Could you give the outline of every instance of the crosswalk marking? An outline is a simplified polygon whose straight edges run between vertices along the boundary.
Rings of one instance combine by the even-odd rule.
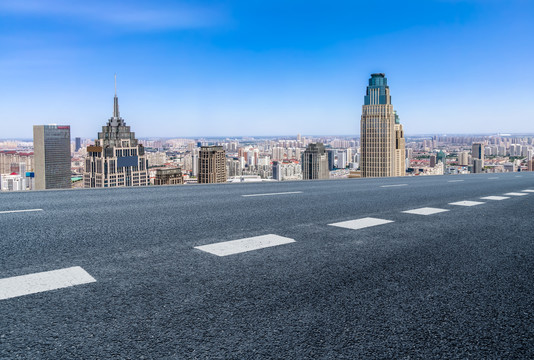
[[[420,208],[404,211],[402,212],[404,213],[420,215],[430,215],[450,211],[446,209],[435,208],[429,207],[422,207],[424,208]]]
[[[461,201],[457,202],[449,203],[449,205],[462,206],[474,206],[484,204],[484,202],[470,201]]]
[[[340,227],[355,230],[374,226],[381,225],[394,222],[395,221],[375,218],[369,217],[364,218],[335,223],[330,224],[328,225],[333,226]]]
[[[68,268],[31,274],[0,279],[0,300],[53,290],[89,283],[96,282],[94,278],[86,272],[83,268],[78,266]]]
[[[509,192],[511,193],[506,193],[503,195],[514,196],[523,196],[528,195],[528,193],[522,192],[523,193],[515,192]]]
[[[481,199],[488,200],[500,201],[501,200],[509,199],[511,197],[499,196],[487,196],[485,197],[481,197]]]
[[[296,242],[293,239],[272,234],[265,235],[247,238],[229,241],[200,246],[196,246],[195,249],[201,250],[218,256],[225,256],[271,247]]]

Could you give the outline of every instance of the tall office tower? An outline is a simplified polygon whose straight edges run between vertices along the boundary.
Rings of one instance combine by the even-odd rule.
[[[81,139],[80,137],[76,137],[75,140],[75,152],[76,152],[81,149]]]
[[[482,143],[473,143],[472,146],[472,158],[481,160],[482,168],[484,165],[484,144]]]
[[[315,179],[329,179],[328,160],[328,156],[322,143],[310,143],[307,147],[302,156],[302,171],[304,180]]]
[[[330,171],[334,170],[336,164],[335,163],[335,159],[337,155],[337,150],[335,149],[329,149],[327,150],[328,160],[328,168]]]
[[[339,151],[337,155],[337,168],[340,169],[345,169],[347,166],[347,155],[346,151]]]
[[[398,175],[399,176],[404,175],[404,167],[400,158],[403,157],[400,150],[404,151],[404,140],[402,126],[396,123],[396,118],[391,101],[390,90],[387,84],[387,79],[383,73],[377,73],[371,75],[364,99],[364,104],[362,108],[361,127],[361,171],[362,177],[385,177]],[[396,161],[396,150],[399,150],[399,161]],[[397,135],[399,140],[397,147]],[[398,172],[394,169],[399,168]]]
[[[118,101],[115,81],[115,91],[113,115],[99,133],[94,145],[87,147],[87,154],[85,164],[85,170],[83,175],[85,188],[144,186],[149,185],[149,181],[148,162],[144,147],[138,141],[135,137],[135,133],[130,131],[130,127],[126,125],[124,119],[120,117]]]
[[[202,146],[199,153],[199,166],[198,183],[223,183],[227,181],[225,152],[221,146]]]
[[[71,154],[70,131],[70,126],[48,125],[33,125],[34,151],[35,190],[54,189],[66,189],[71,188]]]
[[[281,181],[282,179],[281,167],[281,163],[277,161],[273,161],[272,166],[272,176],[273,180]]]
[[[473,163],[472,170],[473,173],[482,173],[483,165],[483,160],[479,159],[473,159]]]
[[[406,172],[405,144],[405,140],[404,135],[403,128],[400,122],[399,116],[397,114],[394,110],[395,118],[395,148],[394,171],[394,176],[404,176]]]

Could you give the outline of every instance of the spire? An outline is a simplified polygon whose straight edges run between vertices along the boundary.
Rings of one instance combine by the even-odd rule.
[[[115,88],[114,105],[113,118],[118,118],[120,117],[119,112],[118,100],[117,93],[117,86],[116,73],[115,76]]]

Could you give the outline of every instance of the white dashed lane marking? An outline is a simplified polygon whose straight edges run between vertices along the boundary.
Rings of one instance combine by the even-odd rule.
[[[462,182],[465,180],[450,180],[447,182]]]
[[[341,227],[344,228],[356,230],[360,229],[374,226],[381,225],[394,222],[394,221],[375,218],[369,217],[359,219],[341,222],[329,224],[331,226]]]
[[[526,189],[528,190],[522,190],[522,192],[533,193],[534,193],[534,190]]]
[[[495,179],[499,179],[499,177],[489,177],[488,179],[492,180]]]
[[[462,206],[474,206],[484,204],[484,202],[470,201],[461,201],[457,202],[449,203],[449,205]]]
[[[385,188],[392,187],[397,187],[406,186],[409,184],[394,184],[390,185],[383,185],[379,187]]]
[[[194,247],[197,249],[219,256],[225,256],[261,249],[281,245],[296,242],[293,239],[272,234],[266,235],[235,240]]]
[[[254,194],[241,195],[244,197],[248,197],[267,196],[282,195],[295,194],[299,194],[303,192],[301,191],[297,191],[293,192],[288,192],[272,193]]]
[[[423,207],[423,208],[414,209],[405,211],[402,212],[404,213],[420,215],[430,215],[450,211],[446,209],[444,209],[427,207]]]
[[[483,197],[480,199],[489,200],[494,200],[496,201],[508,199],[511,197],[499,196],[486,196],[488,197]]]
[[[507,193],[503,195],[514,196],[523,196],[528,195],[528,193],[522,192],[523,193],[515,192],[509,192],[511,193]]]
[[[23,210],[14,210],[4,211],[0,211],[0,214],[14,213],[31,212],[43,211],[43,209],[25,209]]]
[[[94,278],[86,272],[83,268],[78,266],[68,268],[13,277],[0,279],[0,300],[53,290],[89,283],[96,282]]]

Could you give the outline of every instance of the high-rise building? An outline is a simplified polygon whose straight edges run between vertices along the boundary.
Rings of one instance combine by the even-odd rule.
[[[469,164],[469,155],[467,151],[463,151],[458,154],[458,164],[461,166],[468,166]]]
[[[345,169],[347,166],[347,155],[346,151],[339,151],[337,155],[337,168],[340,169]]]
[[[329,179],[328,160],[328,156],[322,143],[310,143],[307,147],[302,156],[302,174],[304,180],[319,179]]]
[[[75,152],[76,152],[81,149],[81,139],[80,137],[76,137],[75,140]]]
[[[337,150],[335,149],[329,149],[327,150],[328,160],[328,168],[331,172],[336,166],[336,162]]]
[[[225,150],[220,146],[202,146],[199,152],[199,164],[198,183],[223,183],[227,181]]]
[[[149,181],[148,162],[144,147],[138,141],[135,137],[135,133],[130,131],[130,126],[126,126],[124,119],[120,117],[118,101],[115,81],[115,90],[113,115],[98,134],[98,138],[93,145],[87,147],[87,154],[85,162],[85,170],[83,175],[85,188],[144,186],[149,185]]]
[[[168,185],[183,184],[184,182],[182,173],[180,168],[167,168],[165,169],[157,169],[155,174],[154,185]]]
[[[473,159],[473,163],[472,170],[473,173],[482,173],[483,165],[483,160],[479,159]]]
[[[273,161],[272,168],[272,174],[273,180],[281,181],[282,179],[281,167],[281,163],[277,161]]]
[[[399,116],[397,114],[394,110],[395,118],[395,147],[394,170],[394,176],[404,176],[406,172],[405,144],[405,140],[404,135],[403,128],[400,122]]]
[[[34,151],[35,190],[54,189],[66,189],[71,188],[71,155],[70,126],[66,125],[33,125]]]
[[[432,154],[434,155],[430,155],[430,167],[434,168],[436,165],[436,155]]]
[[[404,175],[404,136],[402,126],[398,121],[391,102],[390,90],[387,84],[387,79],[383,73],[376,73],[371,75],[364,99],[364,104],[362,108],[361,127],[361,173],[362,177],[377,177],[400,176]]]
[[[482,143],[473,143],[472,146],[472,156],[473,160],[476,159],[477,159],[481,160],[482,168],[484,165],[484,144]]]

